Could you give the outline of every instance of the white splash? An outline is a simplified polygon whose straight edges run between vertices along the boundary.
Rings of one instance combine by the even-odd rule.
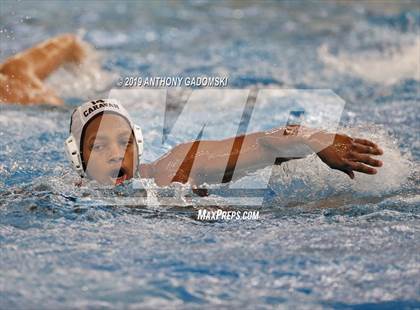
[[[100,53],[87,43],[83,41],[83,44],[86,51],[86,57],[81,64],[75,64],[69,63],[62,66],[48,77],[46,81],[46,85],[56,92],[61,98],[81,98],[85,100],[96,97],[110,89],[113,83],[117,78],[115,73],[108,72],[102,69],[101,65],[103,56]]]
[[[290,161],[282,165],[281,169],[273,170],[276,182],[271,186],[278,194],[288,201],[292,201],[296,198],[303,201],[314,199],[326,198],[325,195],[329,196],[328,192],[333,193],[346,193],[358,196],[376,196],[399,190],[407,183],[414,169],[418,169],[415,165],[408,157],[401,154],[394,140],[381,127],[375,126],[364,126],[360,127],[340,130],[340,131],[353,137],[365,138],[375,142],[384,150],[384,155],[375,157],[383,161],[383,166],[377,169],[378,173],[375,175],[368,175],[356,172],[354,181],[346,175],[339,171],[331,169],[318,158],[314,155],[304,159]],[[300,197],[300,193],[307,197]],[[289,199],[288,195],[295,196]]]
[[[341,51],[337,56],[330,53],[328,45],[324,44],[318,48],[318,56],[325,65],[332,67],[339,72],[350,73],[356,75],[365,80],[376,83],[381,83],[387,85],[391,85],[396,83],[402,79],[412,78],[420,81],[420,38],[417,37],[413,42],[402,46],[399,50],[386,54],[378,52],[366,54],[349,54]]]

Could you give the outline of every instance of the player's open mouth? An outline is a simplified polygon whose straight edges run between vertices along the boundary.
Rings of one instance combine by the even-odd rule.
[[[124,181],[128,179],[128,175],[125,168],[121,167],[120,169],[115,169],[110,172],[110,176],[112,180],[112,182],[116,185],[122,184]]]

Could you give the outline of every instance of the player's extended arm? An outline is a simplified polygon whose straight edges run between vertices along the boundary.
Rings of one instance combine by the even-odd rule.
[[[379,155],[383,152],[377,145],[370,141],[362,139],[353,139],[348,136],[307,129],[304,135],[287,135],[285,129],[280,128],[270,131],[253,133],[243,136],[216,141],[198,141],[186,143],[177,146],[150,165],[151,176],[155,178],[157,184],[163,186],[175,181],[183,183],[189,182],[193,185],[198,185],[204,183],[227,182],[245,175],[250,172],[275,164],[280,164],[291,159],[304,157],[302,149],[309,149],[317,153],[321,160],[333,169],[339,169],[354,179],[354,171],[375,175],[376,171],[373,167],[379,167],[383,164],[369,155]],[[224,179],[219,180],[222,174]]]

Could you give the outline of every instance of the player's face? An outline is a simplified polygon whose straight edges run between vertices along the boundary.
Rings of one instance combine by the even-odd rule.
[[[115,114],[108,113],[104,113],[91,121],[86,128],[82,147],[83,161],[85,162],[86,172],[89,177],[103,184],[113,184],[117,185],[133,177],[138,164],[137,151],[137,147],[131,127],[125,119]]]

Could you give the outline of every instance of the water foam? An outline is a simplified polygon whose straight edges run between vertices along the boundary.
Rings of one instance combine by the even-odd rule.
[[[365,80],[376,83],[381,83],[387,85],[391,85],[396,83],[403,79],[414,79],[420,82],[420,65],[419,61],[420,49],[420,38],[417,37],[413,42],[404,44],[397,50],[388,54],[381,52],[369,52],[368,54],[358,53],[351,53],[341,52],[334,56],[329,50],[329,46],[325,43],[318,48],[318,56],[324,64],[331,67],[340,72],[353,74]]]
[[[81,64],[67,63],[62,66],[48,77],[45,84],[52,89],[61,97],[65,99],[70,98],[82,98],[84,99],[102,97],[113,84],[117,77],[116,73],[109,72],[102,69],[101,65],[103,58],[102,54],[87,43],[83,41],[83,45],[86,51],[86,57]]]
[[[410,177],[418,167],[410,160],[408,155],[401,154],[393,138],[388,135],[383,128],[376,126],[363,126],[355,128],[340,130],[353,137],[367,138],[379,144],[384,151],[383,156],[378,156],[384,163],[376,175],[368,175],[356,172],[354,181],[341,171],[333,170],[323,163],[317,156],[313,155],[303,159],[290,161],[285,163],[273,170],[271,188],[275,193],[276,204],[285,205],[291,205],[314,202],[327,199],[324,204],[333,203],[336,196],[345,197],[346,202],[357,203],[360,198],[367,197],[379,197],[403,190],[410,181]]]

